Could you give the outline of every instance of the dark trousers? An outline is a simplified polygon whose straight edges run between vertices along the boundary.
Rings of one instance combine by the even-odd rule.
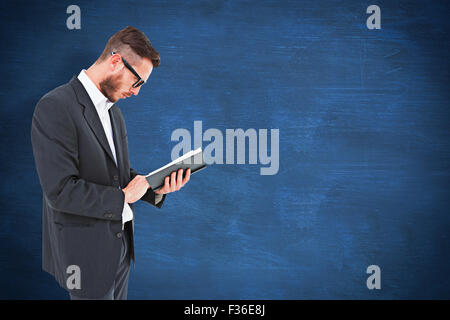
[[[100,298],[94,299],[79,298],[70,294],[70,299],[73,300],[126,300],[128,291],[128,283],[130,271],[130,259],[131,259],[129,251],[130,249],[130,234],[129,227],[131,222],[127,222],[125,225],[122,238],[122,247],[119,265],[115,279],[114,283],[105,296]]]

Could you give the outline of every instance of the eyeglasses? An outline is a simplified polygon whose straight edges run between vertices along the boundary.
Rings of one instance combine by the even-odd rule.
[[[121,58],[121,59],[125,66],[136,76],[138,80],[132,85],[133,88],[137,88],[147,82],[146,81],[142,79],[130,64],[122,57]],[[111,52],[111,56],[112,55],[116,54],[116,52]]]

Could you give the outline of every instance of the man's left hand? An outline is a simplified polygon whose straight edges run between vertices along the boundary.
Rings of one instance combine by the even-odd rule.
[[[174,171],[170,174],[170,179],[168,175],[165,179],[165,185],[154,193],[159,194],[165,194],[180,190],[189,180],[190,178],[191,170],[187,168],[186,174],[184,178],[182,178],[183,174],[183,169],[179,169],[178,172]]]

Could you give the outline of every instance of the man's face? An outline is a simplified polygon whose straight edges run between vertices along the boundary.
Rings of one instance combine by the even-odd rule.
[[[100,83],[100,89],[104,96],[110,101],[114,103],[120,99],[124,99],[133,95],[137,95],[142,86],[133,89],[132,85],[138,80],[136,77],[123,63],[120,58],[117,60],[117,54],[116,59],[112,62],[115,64],[113,72],[102,81]],[[145,58],[141,58],[139,63],[135,64],[129,63],[143,80],[147,81],[152,71],[153,67],[151,61]]]

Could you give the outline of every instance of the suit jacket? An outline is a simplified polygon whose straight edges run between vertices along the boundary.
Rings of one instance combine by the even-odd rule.
[[[79,297],[90,298],[102,297],[113,284],[120,258],[123,232],[122,227],[122,213],[124,206],[124,194],[122,190],[137,174],[130,166],[128,151],[127,132],[123,116],[119,108],[114,104],[109,110],[117,159],[116,165],[98,114],[87,92],[79,80],[75,77],[68,83],[56,88],[43,96],[37,104],[32,118],[31,138],[36,167],[43,193],[42,268],[53,275],[62,287]],[[72,265],[79,266],[81,289],[68,289],[66,281],[73,271],[67,268]],[[155,203],[155,194],[150,187],[141,199],[159,208],[165,200],[165,194],[160,202]],[[134,262],[134,221],[129,223],[130,229],[131,256]]]

